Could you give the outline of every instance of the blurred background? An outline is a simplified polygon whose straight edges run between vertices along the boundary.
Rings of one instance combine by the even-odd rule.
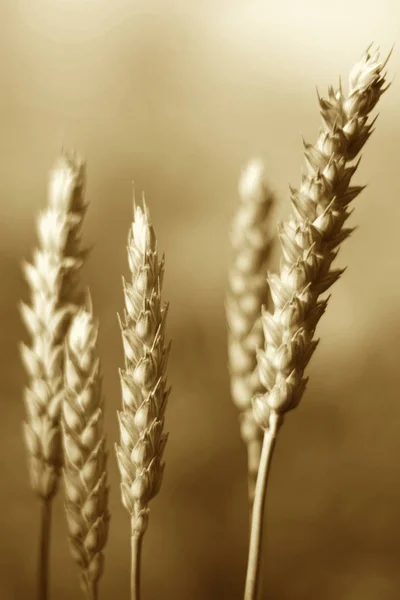
[[[106,398],[112,521],[100,598],[129,598],[129,519],[121,504],[113,444],[117,439],[116,409],[121,405],[117,370],[123,360],[116,314],[123,306],[121,275],[128,274],[125,245],[132,215],[132,181],[138,193],[145,191],[160,245],[166,255],[165,298],[170,300],[169,333],[173,343],[168,376],[173,387],[166,423],[171,436],[166,451],[166,473],[161,493],[153,503],[143,556],[143,595],[145,599],[209,600],[242,598],[247,556],[247,495],[245,451],[239,438],[236,412],[230,400],[226,360],[224,301],[229,254],[228,229],[237,201],[237,181],[242,167],[253,155],[264,159],[270,184],[279,198],[273,219],[285,218],[289,212],[288,184],[298,186],[303,163],[301,136],[314,143],[320,123],[315,85],[323,95],[341,74],[346,85],[349,69],[373,40],[385,54],[396,44],[388,69],[390,80],[400,68],[400,5],[394,0],[279,1],[85,0],[4,0],[0,7],[0,250],[2,289],[0,297],[1,347],[0,408],[0,597],[4,600],[21,600],[34,595],[39,506],[29,487],[21,424],[24,417],[22,391],[26,381],[16,346],[26,336],[17,311],[18,301],[29,296],[19,268],[22,258],[29,258],[36,243],[35,219],[45,203],[48,173],[64,144],[80,151],[87,161],[89,211],[86,218],[84,242],[96,245],[82,274],[92,291],[95,310],[100,319],[100,346]],[[399,195],[400,90],[397,78],[380,103],[376,131],[368,143],[354,183],[369,185],[356,202],[351,225],[360,227],[343,246],[337,264],[349,268],[333,289],[328,311],[319,325],[320,345],[309,368],[310,382],[300,407],[288,416],[277,443],[268,492],[264,597],[273,600],[388,600],[400,598],[400,442]],[[77,570],[69,555],[61,492],[55,503],[52,556],[52,600],[79,598]]]

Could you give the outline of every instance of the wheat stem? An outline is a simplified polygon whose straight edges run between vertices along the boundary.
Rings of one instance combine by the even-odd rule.
[[[252,439],[247,444],[247,453],[248,475],[248,493],[249,501],[250,519],[251,519],[253,499],[254,499],[257,476],[260,461],[262,446],[262,439]]]
[[[128,258],[132,279],[131,283],[124,281],[125,319],[120,321],[125,358],[125,368],[120,371],[122,394],[122,410],[118,412],[120,431],[120,444],[116,446],[117,459],[121,477],[122,501],[131,518],[131,538],[132,563],[131,596],[137,600],[140,596],[140,562],[142,538],[148,526],[149,502],[159,493],[164,471],[163,455],[168,436],[164,431],[164,415],[170,390],[166,386],[166,369],[170,345],[165,345],[165,326],[167,306],[161,299],[164,264],[164,259],[159,259],[155,234],[150,221],[149,211],[143,198],[143,208],[134,204],[134,218],[128,240]]]
[[[49,571],[50,542],[51,538],[51,528],[52,504],[49,498],[41,500],[40,532],[39,545],[37,580],[37,596],[38,600],[48,600],[48,591],[49,579],[48,575]]]
[[[142,549],[143,533],[134,533],[134,523],[132,523],[131,548],[131,600],[140,600],[141,596],[141,563]]]
[[[261,565],[261,556],[264,510],[268,479],[277,434],[282,418],[277,412],[271,412],[269,429],[265,431],[264,436],[256,485],[255,494],[252,512],[250,538],[245,591],[244,600],[257,600],[258,594]]]
[[[259,569],[263,505],[265,500],[267,476],[276,433],[269,431],[278,418],[298,406],[309,378],[304,377],[305,370],[318,344],[314,337],[316,327],[326,308],[329,299],[318,300],[337,280],[344,270],[331,268],[339,247],[353,230],[343,226],[351,213],[347,207],[364,188],[349,185],[357,166],[348,166],[358,155],[371,134],[373,122],[368,122],[369,115],[388,86],[384,87],[386,75],[383,70],[388,60],[381,64],[378,50],[373,55],[368,50],[349,73],[349,97],[344,97],[341,84],[337,90],[329,87],[329,100],[319,99],[323,124],[316,145],[304,144],[308,172],[303,175],[300,190],[292,189],[291,196],[294,214],[279,227],[282,255],[279,274],[270,274],[268,279],[274,308],[272,312],[262,311],[262,321],[266,347],[257,353],[260,380],[265,389],[264,393],[253,398],[253,411],[255,420],[266,432],[265,445],[262,454],[263,469],[259,472],[253,515],[245,600],[253,600],[256,594]]]
[[[20,303],[21,316],[31,339],[29,345],[20,344],[21,356],[29,378],[24,397],[26,416],[23,431],[28,454],[30,479],[32,488],[42,503],[40,543],[38,563],[38,592],[40,600],[46,600],[48,596],[48,574],[50,543],[51,502],[57,491],[62,462],[62,455],[60,439],[60,409],[63,393],[63,351],[65,338],[71,318],[81,300],[79,273],[86,252],[80,248],[81,229],[87,205],[84,200],[85,178],[84,163],[74,155],[64,152],[50,175],[47,207],[39,216],[37,226],[39,244],[34,253],[32,262],[23,264],[24,274],[30,289],[30,303]]]
[[[87,592],[87,596],[88,600],[98,600],[98,582],[94,582],[89,585],[88,584]]]
[[[247,445],[248,471],[248,487],[249,509],[249,535],[250,535],[252,519],[254,496],[255,498],[255,491],[259,466],[260,462],[262,446],[262,439],[257,438],[251,441]],[[262,565],[259,576],[260,583],[258,591],[258,600],[261,600],[262,596]]]

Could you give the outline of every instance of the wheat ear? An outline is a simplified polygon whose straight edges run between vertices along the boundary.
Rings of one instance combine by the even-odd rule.
[[[282,254],[280,273],[268,276],[275,312],[263,312],[262,320],[266,342],[265,349],[257,354],[260,379],[267,392],[253,399],[254,416],[265,432],[254,502],[245,593],[245,600],[255,600],[258,586],[264,505],[268,475],[276,437],[285,413],[298,405],[307,383],[303,373],[319,341],[313,339],[317,324],[326,308],[328,299],[317,300],[340,276],[345,269],[330,269],[340,245],[353,231],[343,226],[350,215],[349,204],[364,188],[350,185],[350,181],[358,165],[348,166],[357,156],[371,134],[373,122],[368,123],[368,116],[384,91],[385,76],[382,72],[388,59],[381,65],[378,51],[370,55],[369,48],[349,73],[349,97],[344,97],[341,86],[336,91],[330,86],[328,100],[319,98],[323,125],[315,146],[305,144],[306,173],[302,178],[300,190],[292,189],[291,199],[294,213],[288,221],[279,227]]]
[[[163,477],[164,465],[162,459],[167,437],[164,431],[164,414],[169,393],[166,387],[166,368],[170,345],[165,346],[165,326],[167,307],[161,300],[164,265],[164,259],[158,258],[156,237],[150,221],[148,209],[143,199],[143,208],[134,204],[134,218],[128,240],[128,260],[132,278],[130,283],[123,281],[125,304],[124,322],[120,321],[125,359],[125,368],[120,371],[122,394],[122,411],[118,412],[120,431],[120,445],[116,446],[117,459],[121,475],[122,502],[131,517],[131,600],[140,600],[140,580],[142,540],[148,524],[149,502],[159,491]]]
[[[80,232],[86,209],[84,198],[84,164],[74,156],[64,153],[51,173],[48,197],[48,206],[38,217],[38,228],[39,248],[35,250],[32,263],[24,263],[23,270],[31,292],[31,304],[20,303],[21,315],[31,338],[31,345],[20,344],[21,355],[30,380],[24,396],[27,417],[23,427],[25,441],[28,453],[31,486],[41,501],[42,508],[38,576],[38,600],[48,600],[48,569],[52,498],[56,494],[62,463],[60,424],[60,411],[64,390],[63,355],[65,338],[72,314],[81,300],[81,293],[79,289],[79,273],[85,254],[80,248]]]
[[[252,399],[255,394],[262,391],[257,367],[256,350],[264,346],[264,338],[260,314],[262,305],[266,300],[268,293],[267,271],[273,240],[268,233],[271,209],[274,203],[274,198],[266,183],[263,164],[260,160],[251,160],[243,171],[239,181],[240,204],[233,219],[230,238],[233,251],[233,257],[229,275],[229,284],[226,305],[226,314],[228,329],[228,362],[231,379],[231,395],[234,403],[240,412],[239,416],[241,436],[247,448],[248,464],[248,490],[250,509],[253,503],[255,486],[262,445],[263,431],[255,420],[252,409]]]
[[[68,524],[71,553],[81,569],[81,586],[89,600],[98,600],[98,583],[104,568],[104,556],[102,552],[107,540],[109,522],[107,473],[106,468],[107,459],[106,442],[104,427],[103,402],[100,363],[97,353],[98,324],[93,317],[91,301],[89,296],[86,310],[82,307],[72,320],[67,338],[66,348],[65,381],[66,387],[63,405],[62,423],[64,454],[64,467],[63,471],[66,501],[65,506]]]

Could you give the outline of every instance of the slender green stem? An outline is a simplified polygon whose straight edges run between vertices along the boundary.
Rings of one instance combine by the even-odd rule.
[[[140,600],[141,596],[141,591],[140,587],[141,583],[141,563],[142,547],[143,533],[139,534],[133,534],[131,537],[131,600]]]
[[[51,527],[51,517],[52,499],[48,498],[41,501],[40,531],[38,563],[37,578],[37,600],[48,600],[49,595],[48,591],[49,583],[49,563],[50,549]]]
[[[269,472],[277,434],[282,417],[273,411],[270,417],[270,425],[264,436],[260,462],[257,479],[252,514],[248,560],[244,600],[257,600],[260,574],[264,511],[265,502]]]

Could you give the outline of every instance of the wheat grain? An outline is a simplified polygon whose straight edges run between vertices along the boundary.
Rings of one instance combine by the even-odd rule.
[[[35,250],[32,263],[24,263],[23,270],[31,291],[31,305],[21,302],[20,308],[22,318],[31,337],[31,345],[20,344],[21,355],[30,380],[24,396],[27,417],[23,427],[25,441],[28,453],[31,485],[34,491],[42,499],[42,513],[38,575],[38,596],[40,600],[47,600],[47,579],[51,513],[51,500],[57,490],[62,462],[60,426],[60,410],[64,390],[63,375],[63,355],[65,338],[71,317],[81,299],[79,284],[79,271],[86,253],[80,249],[80,232],[86,209],[84,198],[84,188],[85,176],[83,163],[74,156],[64,153],[51,173],[47,207],[38,217],[39,248]]]
[[[31,305],[21,302],[21,314],[32,340],[30,348],[24,344],[20,346],[22,358],[30,379],[30,384],[25,391],[25,401],[27,420],[24,426],[24,435],[30,461],[31,484],[35,492],[44,499],[51,498],[56,492],[62,462],[59,421],[63,387],[63,354],[65,337],[72,314],[81,300],[77,275],[85,254],[79,249],[80,231],[86,208],[84,201],[84,166],[74,158],[64,154],[51,173],[48,206],[39,216],[38,223],[39,248],[34,252],[33,263],[24,263],[24,273],[31,290]]]
[[[300,191],[293,189],[291,197],[294,213],[288,221],[280,226],[279,233],[282,250],[280,273],[268,277],[274,308],[273,314],[264,310],[262,318],[266,348],[258,353],[259,376],[266,392],[253,400],[254,415],[258,424],[266,430],[256,488],[245,595],[245,600],[254,600],[257,592],[264,499],[269,467],[276,435],[285,413],[299,404],[307,382],[304,371],[318,343],[313,337],[318,322],[326,308],[329,299],[317,300],[340,276],[345,269],[331,269],[339,245],[351,234],[352,230],[343,226],[350,215],[349,204],[364,188],[349,184],[358,165],[348,166],[357,156],[371,134],[373,122],[368,123],[368,116],[384,91],[385,75],[382,71],[387,62],[380,64],[378,51],[370,55],[369,48],[350,73],[348,98],[344,97],[341,84],[337,90],[329,87],[329,100],[319,99],[323,124],[316,145],[305,144],[307,171],[303,176]]]
[[[233,401],[240,412],[240,429],[242,438],[247,447],[248,461],[248,482],[250,507],[252,504],[262,442],[263,432],[254,419],[251,402],[254,395],[262,390],[257,367],[256,351],[265,345],[260,313],[262,304],[266,302],[268,292],[267,271],[273,239],[269,232],[270,212],[274,202],[274,198],[266,183],[263,164],[260,160],[251,160],[243,171],[239,183],[240,204],[234,216],[231,231],[231,241],[233,256],[229,276],[229,286],[226,304],[226,313],[228,329],[228,361],[231,380],[231,393]]]
[[[258,362],[260,378],[268,393],[254,401],[255,418],[262,427],[268,424],[270,410],[283,413],[295,407],[301,399],[306,383],[303,373],[317,345],[313,337],[318,322],[326,308],[328,300],[317,300],[340,276],[345,269],[331,269],[339,245],[351,234],[354,229],[343,227],[351,213],[348,209],[349,204],[363,190],[362,186],[350,186],[350,181],[359,164],[348,166],[349,162],[355,159],[371,134],[374,121],[368,124],[368,115],[375,106],[384,90],[385,75],[381,74],[384,67],[379,61],[379,51],[372,55],[368,51],[353,68],[349,78],[350,87],[348,99],[344,97],[341,86],[335,91],[329,88],[329,101],[319,98],[323,126],[315,146],[305,143],[305,154],[307,169],[299,191],[292,189],[291,197],[294,213],[287,223],[281,224],[279,236],[282,248],[282,257],[279,275],[270,274],[269,281],[274,307],[274,313],[264,312],[262,319],[266,341],[265,350],[258,352]]]
[[[165,347],[165,324],[168,305],[162,305],[161,296],[164,267],[164,259],[158,258],[156,237],[150,221],[148,209],[143,199],[143,208],[134,205],[134,218],[128,240],[128,258],[132,279],[131,283],[123,282],[126,312],[124,322],[120,321],[125,359],[125,368],[120,371],[122,394],[122,411],[118,412],[120,431],[120,443],[116,448],[117,458],[121,476],[122,501],[131,516],[132,565],[131,580],[131,595],[134,600],[140,599],[140,563],[142,539],[147,527],[150,501],[159,492],[164,470],[162,459],[167,437],[164,431],[164,414],[169,393],[166,387],[166,368],[170,346]]]
[[[104,563],[103,549],[107,540],[109,519],[107,474],[106,467],[107,458],[101,385],[100,364],[96,348],[98,333],[98,325],[93,318],[90,298],[87,310],[81,308],[73,318],[68,334],[66,348],[65,379],[66,387],[63,405],[62,423],[64,454],[64,479],[66,500],[65,505],[67,516],[71,552],[81,569],[81,585],[89,600],[97,600],[98,582],[103,571]]]

